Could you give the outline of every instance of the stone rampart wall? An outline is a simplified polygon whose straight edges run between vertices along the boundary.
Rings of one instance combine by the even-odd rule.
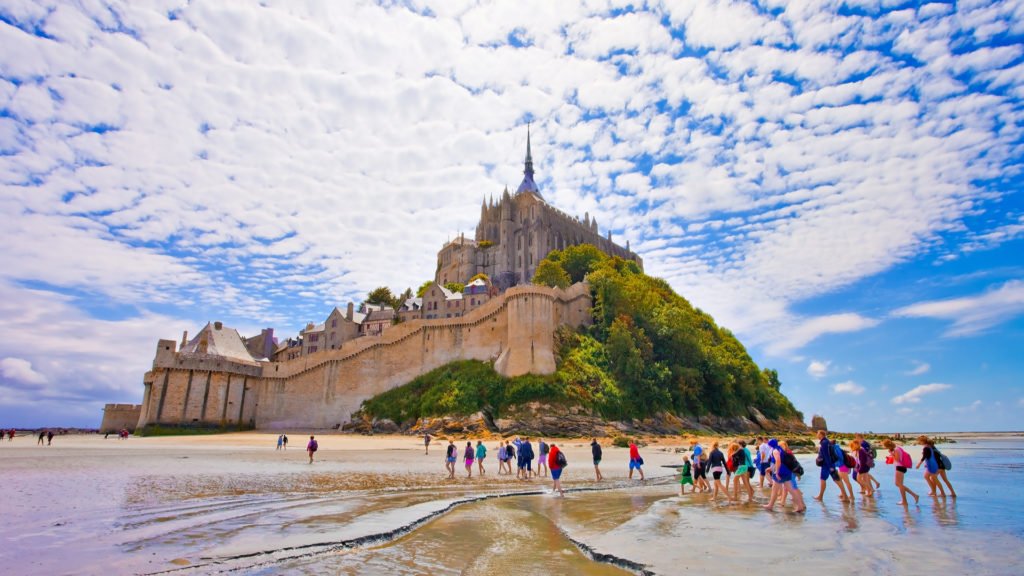
[[[155,423],[179,425],[254,425],[259,429],[332,428],[348,422],[351,414],[359,409],[364,400],[405,383],[422,374],[456,360],[494,361],[498,372],[510,376],[528,373],[550,373],[554,371],[553,331],[561,324],[579,326],[591,322],[591,299],[588,286],[582,282],[564,290],[533,285],[517,286],[461,317],[410,321],[393,326],[379,336],[366,336],[345,343],[340,349],[324,351],[289,360],[261,364],[261,372],[252,372],[252,366],[222,361],[218,369],[215,360],[173,357],[158,347],[158,359],[144,380],[146,389],[140,424]]]
[[[130,404],[106,404],[104,408],[104,413],[100,429],[100,433],[116,432],[122,429],[127,429],[130,431],[134,431],[139,419],[142,406]]]

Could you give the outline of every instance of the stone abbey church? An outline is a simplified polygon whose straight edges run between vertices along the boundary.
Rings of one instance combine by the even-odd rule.
[[[438,264],[435,281],[443,285],[452,282],[464,283],[477,274],[484,273],[499,290],[530,282],[540,261],[551,251],[581,244],[592,244],[607,254],[634,261],[642,267],[642,259],[629,249],[629,244],[623,247],[612,242],[610,230],[605,238],[600,235],[597,222],[585,213],[583,220],[568,215],[545,202],[535,181],[529,133],[528,131],[524,173],[524,178],[513,196],[506,188],[498,202],[484,200],[474,239],[470,240],[462,236],[445,244],[438,254]]]
[[[445,244],[439,252],[435,281],[421,298],[410,298],[397,310],[386,308],[334,309],[322,325],[308,324],[298,338],[279,343],[271,327],[248,339],[220,322],[210,322],[191,339],[159,341],[151,370],[144,374],[142,405],[108,404],[101,427],[105,430],[137,429],[152,425],[253,428],[265,430],[336,429],[345,425],[365,400],[406,383],[431,370],[457,360],[490,361],[500,375],[549,374],[555,370],[554,333],[562,325],[577,327],[592,323],[592,299],[585,281],[563,289],[530,284],[539,263],[550,251],[588,243],[609,254],[632,260],[642,267],[640,256],[600,235],[597,222],[586,213],[582,220],[565,214],[545,202],[535,182],[528,131],[523,181],[513,195],[506,188],[499,201],[484,202],[474,240],[462,236]],[[462,292],[448,290],[446,283],[466,284]]]

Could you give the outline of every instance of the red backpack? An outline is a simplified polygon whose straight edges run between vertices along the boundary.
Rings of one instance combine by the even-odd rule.
[[[913,467],[912,458],[906,450],[901,447],[897,447],[897,451],[899,452],[899,461],[898,465],[907,468]]]

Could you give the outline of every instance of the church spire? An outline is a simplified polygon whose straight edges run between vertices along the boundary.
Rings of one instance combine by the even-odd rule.
[[[529,192],[540,198],[540,192],[534,180],[534,173],[532,157],[530,134],[530,126],[528,123],[527,145],[526,156],[524,164],[524,178],[517,190],[516,196],[525,192]]]

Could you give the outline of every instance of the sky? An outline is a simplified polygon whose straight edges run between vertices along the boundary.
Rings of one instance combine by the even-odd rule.
[[[142,380],[161,337],[175,340],[217,319],[249,336],[268,326],[282,339],[383,284],[398,292],[432,278],[437,250],[446,240],[474,230],[482,200],[519,184],[529,122],[536,176],[543,198],[566,213],[596,216],[601,231],[642,255],[647,273],[664,278],[681,294],[739,336],[759,365],[778,369],[786,393],[807,418],[820,413],[838,430],[1019,430],[1024,412],[1024,137],[1024,2],[782,1],[623,2],[609,1],[206,2],[200,1],[62,2],[6,0],[0,4],[0,203],[0,426],[99,426],[105,402],[141,403]]]

